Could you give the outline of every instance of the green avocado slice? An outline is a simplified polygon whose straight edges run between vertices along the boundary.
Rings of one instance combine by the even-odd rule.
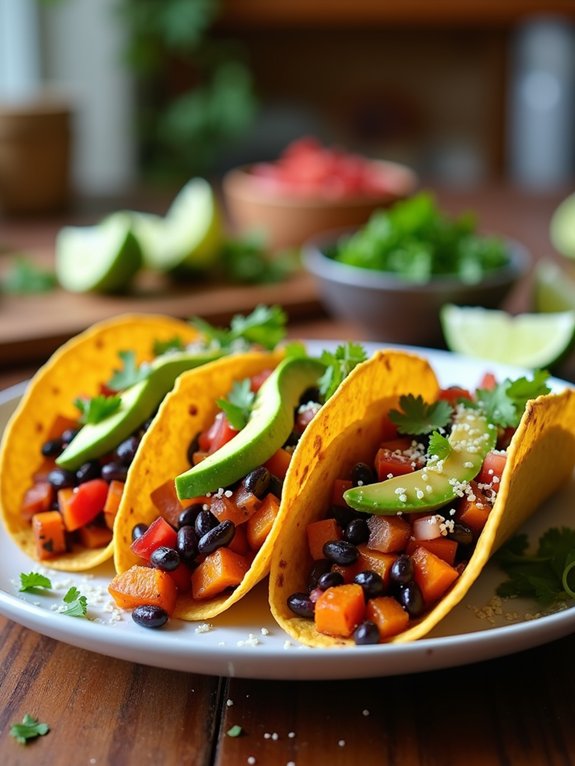
[[[121,405],[112,415],[97,423],[85,425],[56,460],[57,465],[70,470],[75,470],[89,460],[97,458],[111,451],[127,438],[153,414],[163,399],[172,388],[177,377],[183,372],[215,360],[223,355],[223,351],[212,351],[203,353],[178,352],[159,357],[151,363],[149,376],[120,393]]]
[[[294,427],[294,410],[306,389],[317,384],[319,378],[325,371],[325,365],[317,359],[305,358],[289,358],[282,361],[261,387],[256,397],[248,423],[233,439],[192,468],[176,477],[175,483],[178,496],[181,500],[202,496],[232,484],[252,470],[266,462],[285,442]]]
[[[489,423],[482,411],[461,407],[456,414],[449,439],[450,451],[445,459],[431,458],[426,467],[409,474],[398,476],[384,481],[347,490],[342,497],[352,509],[379,515],[388,515],[435,510],[453,500],[461,491],[461,484],[472,480],[479,472],[485,456],[496,444],[496,427]]]

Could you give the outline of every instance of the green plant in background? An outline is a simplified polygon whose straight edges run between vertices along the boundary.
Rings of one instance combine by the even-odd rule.
[[[210,173],[222,148],[239,139],[251,125],[256,113],[256,103],[251,76],[240,46],[235,42],[217,38],[210,32],[219,12],[220,0],[119,0],[121,13],[130,34],[128,61],[140,79],[140,110],[143,150],[142,161],[147,171],[166,176],[187,176]]]

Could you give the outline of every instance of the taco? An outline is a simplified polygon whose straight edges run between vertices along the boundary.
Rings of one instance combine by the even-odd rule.
[[[273,553],[270,576],[269,602],[275,619],[288,634],[306,645],[322,647],[415,640],[427,634],[465,595],[494,551],[571,475],[575,461],[575,390],[549,393],[545,373],[535,373],[533,380],[499,381],[487,374],[474,391],[456,387],[442,390],[430,369],[423,380],[412,359],[399,352],[385,352],[355,369],[332,400],[318,413],[313,434],[303,434],[300,450],[308,456],[294,467],[292,479],[302,490],[288,494],[277,521],[282,530]],[[314,449],[314,441],[321,441],[321,449]]]
[[[258,307],[254,323],[247,318],[235,318],[237,332],[218,330],[198,321],[199,329],[184,321],[158,315],[126,315],[99,323],[64,344],[35,375],[5,430],[0,451],[0,499],[2,515],[8,533],[25,553],[51,568],[73,571],[89,569],[112,557],[113,524],[128,473],[142,435],[180,372],[198,367],[251,344],[246,328],[259,340],[255,327],[268,320],[273,311]]]

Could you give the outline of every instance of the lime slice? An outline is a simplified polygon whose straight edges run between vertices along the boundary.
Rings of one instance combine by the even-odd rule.
[[[196,271],[204,270],[214,265],[218,259],[223,239],[223,225],[218,203],[211,185],[204,178],[194,178],[187,183],[177,195],[164,218],[150,214],[136,213],[133,217],[136,234],[141,243],[146,263],[151,269],[162,271],[171,271],[177,269]]]
[[[57,235],[55,249],[55,270],[60,284],[67,290],[77,292],[116,292],[125,289],[141,266],[143,261],[140,245],[133,233],[130,214],[117,213],[108,217],[95,226],[75,227],[64,227]]]
[[[567,257],[575,258],[575,194],[570,194],[558,207],[552,216],[550,224],[550,238],[554,247],[558,252]]]
[[[534,304],[537,312],[555,312],[575,310],[575,279],[568,272],[553,261],[544,260],[538,263],[534,273]]]
[[[513,316],[504,311],[487,309],[476,307],[462,307],[449,304],[442,307],[440,317],[446,343],[449,349],[462,354],[492,361],[513,364],[533,369],[548,367],[557,361],[572,345],[575,335],[575,311],[538,314],[522,314]]]

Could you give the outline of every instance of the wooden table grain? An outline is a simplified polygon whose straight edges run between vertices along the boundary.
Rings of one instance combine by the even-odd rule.
[[[344,681],[273,681],[225,678],[159,669],[111,658],[77,648],[36,633],[0,616],[0,766],[158,766],[237,766],[252,764],[259,766],[471,766],[568,766],[575,762],[575,662],[575,636],[569,636],[537,648],[483,662],[423,673]],[[556,257],[548,240],[547,221],[558,196],[534,196],[497,189],[493,194],[444,195],[454,210],[474,205],[488,227],[522,239],[536,255]],[[289,331],[294,337],[361,338],[361,329],[317,317],[296,322]],[[20,721],[26,712],[50,724],[50,733],[23,747],[9,735],[10,725]],[[0,365],[0,390],[29,377],[35,364]],[[516,308],[527,307],[530,287],[527,283],[514,299]],[[241,726],[242,736],[231,737],[226,734],[232,726]]]

